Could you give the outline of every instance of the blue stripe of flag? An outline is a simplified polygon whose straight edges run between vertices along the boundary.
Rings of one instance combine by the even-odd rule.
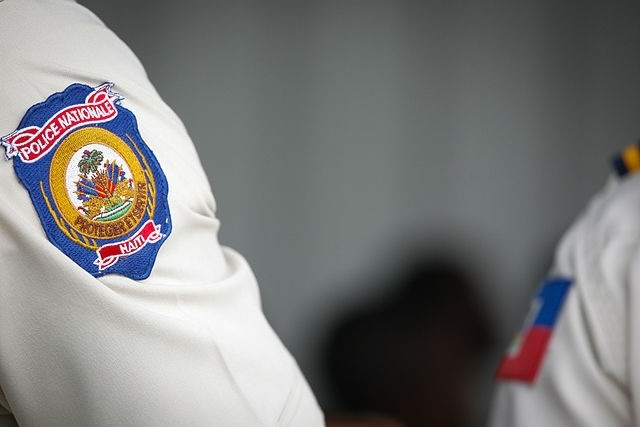
[[[537,296],[542,302],[542,306],[539,311],[532,326],[540,326],[552,328],[554,326],[568,290],[572,283],[571,279],[555,277],[547,279],[543,284]]]

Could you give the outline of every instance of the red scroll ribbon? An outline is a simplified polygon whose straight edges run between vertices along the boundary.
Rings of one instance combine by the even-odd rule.
[[[0,138],[0,143],[6,147],[6,157],[9,159],[18,155],[23,162],[28,163],[35,162],[47,153],[67,134],[72,130],[84,125],[109,121],[116,117],[117,113],[115,106],[122,98],[110,90],[113,84],[109,82],[99,86],[86,97],[84,104],[71,105],[55,113],[42,127],[32,126],[17,130],[4,137]]]
[[[157,225],[150,219],[141,227],[135,235],[126,240],[116,243],[108,244],[101,247],[96,251],[98,258],[93,262],[102,270],[116,263],[121,256],[126,256],[138,252],[148,243],[154,243],[158,241],[163,237],[160,231],[160,225]]]

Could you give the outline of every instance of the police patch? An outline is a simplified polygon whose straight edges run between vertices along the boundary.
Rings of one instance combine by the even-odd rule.
[[[7,160],[12,158],[16,174],[29,193],[49,240],[64,253],[96,278],[106,274],[121,274],[138,280],[149,276],[159,248],[172,230],[167,199],[168,185],[156,158],[141,138],[134,114],[120,105],[122,97],[111,91],[113,83],[106,83],[94,88],[81,84],[74,84],[29,109],[15,131],[1,138],[0,143],[5,147]]]

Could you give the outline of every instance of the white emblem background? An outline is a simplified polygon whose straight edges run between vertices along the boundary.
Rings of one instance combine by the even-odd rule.
[[[65,181],[68,197],[72,204],[76,207],[81,206],[82,202],[78,198],[76,193],[77,187],[75,183],[79,180],[81,174],[79,170],[78,164],[82,157],[85,150],[89,151],[96,150],[101,151],[104,157],[103,162],[109,161],[110,162],[114,160],[125,172],[127,178],[132,178],[133,176],[128,165],[122,157],[114,150],[110,147],[102,144],[95,143],[85,145],[73,155],[67,167]]]

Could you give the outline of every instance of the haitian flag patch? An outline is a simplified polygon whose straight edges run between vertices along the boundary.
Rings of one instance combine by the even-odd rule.
[[[159,248],[172,230],[167,199],[168,186],[164,175],[154,155],[141,138],[134,114],[120,105],[122,97],[111,91],[113,84],[109,82],[94,88],[81,84],[73,84],[29,109],[14,132],[0,138],[0,143],[5,147],[7,159],[12,159],[17,176],[28,191],[49,240],[84,269],[96,277],[108,274],[120,274],[135,279],[143,279],[149,276]]]
[[[542,286],[532,304],[528,315],[523,326],[502,359],[496,374],[497,379],[516,380],[532,383],[536,378],[552,335],[553,330],[569,289],[572,283],[572,279],[562,278],[549,278]]]

